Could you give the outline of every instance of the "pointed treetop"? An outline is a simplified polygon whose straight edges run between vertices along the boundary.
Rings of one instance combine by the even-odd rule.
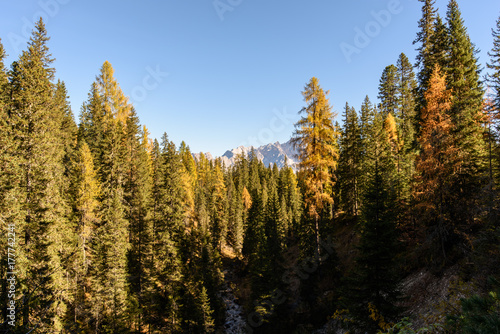
[[[0,71],[5,71],[4,59],[5,59],[7,55],[3,46],[1,38],[0,39]]]
[[[492,50],[488,53],[490,60],[487,65],[488,69],[492,70],[492,73],[487,76],[489,86],[493,91],[493,95],[492,97],[494,106],[497,111],[500,111],[500,15],[496,23],[496,28],[492,29],[493,42],[493,46]]]
[[[111,114],[124,125],[131,112],[132,106],[123,92],[114,76],[114,70],[110,62],[106,60],[101,68],[99,76],[97,76],[96,80],[99,93],[102,96],[106,112]]]
[[[47,32],[42,18],[40,17],[39,21],[36,24],[28,43],[28,52],[33,56],[40,59],[45,68],[49,74],[49,78],[51,81],[54,77],[55,69],[50,67],[50,66],[55,60],[49,52],[49,47],[48,49],[47,43],[51,38],[47,36]],[[31,56],[30,58],[32,61],[33,59]]]
[[[422,17],[419,22],[418,26],[421,30],[417,34],[417,36],[413,43],[414,44],[421,43],[421,46],[417,49],[420,53],[417,57],[417,65],[418,67],[423,59],[422,54],[426,54],[428,50],[430,39],[433,33],[434,24],[435,22],[437,9],[434,7],[435,3],[435,0],[418,0],[423,3],[422,10]]]

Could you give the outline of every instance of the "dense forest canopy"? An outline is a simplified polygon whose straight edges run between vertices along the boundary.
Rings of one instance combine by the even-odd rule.
[[[493,44],[485,78],[456,0],[449,0],[445,19],[438,16],[433,0],[422,0],[422,15],[415,43],[419,54],[414,65],[403,52],[381,74],[377,104],[367,96],[359,110],[347,103],[341,112],[342,124],[334,123],[336,115],[318,78],[312,77],[303,89],[304,106],[292,137],[300,161],[297,172],[290,166],[266,166],[253,154],[237,156],[235,164],[227,167],[219,159],[195,158],[186,143],[174,144],[166,134],[154,140],[116,81],[112,65],[107,60],[99,70],[76,122],[64,82],[56,79],[52,56],[46,44],[49,38],[42,19],[37,24],[25,49],[8,69],[4,62],[6,55],[0,42],[0,224],[2,229],[0,311],[2,333],[224,333],[227,317],[222,291],[230,289],[244,309],[245,333],[308,333],[323,326],[323,331],[361,333],[417,333],[417,322],[432,332],[455,333],[493,333],[500,329],[500,248],[499,187],[500,178],[500,17],[492,31]],[[405,288],[408,277],[424,270],[437,280],[451,270],[455,276],[444,296],[446,301],[430,305],[436,312],[420,314],[413,295]]]

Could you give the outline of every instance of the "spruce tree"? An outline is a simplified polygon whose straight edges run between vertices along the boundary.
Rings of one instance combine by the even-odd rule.
[[[493,49],[487,54],[490,56],[490,60],[487,66],[491,71],[487,76],[488,87],[491,90],[489,98],[491,101],[488,112],[495,118],[500,110],[500,16],[496,23],[496,28],[492,29],[493,43]],[[498,174],[498,166],[500,159],[498,151],[498,134],[500,129],[496,121],[496,137],[495,158],[493,159],[492,141],[493,140],[491,133],[491,122],[490,125],[490,137],[489,135],[490,143],[490,170],[492,174]],[[493,168],[493,160],[495,161],[495,167]],[[495,175],[496,179],[498,183],[498,175]],[[496,173],[493,173],[493,169],[496,170]]]
[[[400,142],[400,148],[398,158],[398,167],[400,187],[401,192],[399,199],[404,205],[408,205],[411,197],[411,181],[415,174],[414,165],[416,154],[416,125],[415,118],[416,98],[415,94],[417,85],[415,79],[415,75],[413,71],[413,66],[403,52],[399,57],[397,64],[398,74],[398,107],[397,114],[395,114]]]
[[[151,207],[152,201],[152,177],[150,172],[147,148],[147,142],[142,141],[143,134],[141,133],[139,121],[132,107],[126,121],[125,138],[125,143],[127,151],[126,168],[126,176],[124,188],[124,198],[126,205],[126,218],[129,223],[129,235],[130,249],[128,255],[128,267],[130,287],[134,309],[130,310],[133,325],[138,331],[142,331],[144,323],[144,318],[148,319],[147,310],[147,295],[148,287],[151,283],[152,235]]]
[[[5,236],[0,244],[0,289],[1,323],[0,328],[5,330],[9,329],[7,314],[8,291],[7,284],[8,260],[8,237],[13,237],[7,233],[9,226],[15,226],[14,231],[19,241],[22,232],[20,223],[24,217],[20,205],[21,192],[20,183],[22,176],[18,161],[19,157],[17,154],[17,141],[14,140],[14,135],[11,118],[10,88],[8,77],[4,64],[4,60],[6,55],[0,40],[0,229],[5,232]],[[16,240],[15,247],[17,248],[16,261],[17,269],[27,268],[22,266],[22,261],[25,256],[19,246],[21,244]],[[16,308],[19,310],[22,305],[20,301],[16,298]]]
[[[61,124],[60,133],[64,149],[64,154],[63,161],[65,169],[65,175],[68,176],[71,168],[71,163],[76,153],[77,135],[78,129],[74,119],[73,113],[70,105],[69,98],[65,83],[59,79],[55,87],[54,98],[55,108],[58,109],[59,116],[62,120]]]
[[[216,161],[216,162],[211,179],[210,191],[211,191],[211,233],[214,250],[217,249],[221,252],[226,239],[227,229],[226,204],[227,196],[223,173],[220,161]]]
[[[447,78],[447,86],[452,92],[453,96],[452,105],[449,114],[454,125],[453,134],[461,161],[458,177],[454,186],[454,191],[458,194],[456,205],[453,211],[453,219],[461,223],[460,230],[466,234],[475,219],[475,208],[481,205],[482,189],[487,182],[486,165],[486,145],[484,139],[486,131],[483,125],[485,122],[483,110],[483,88],[480,79],[480,71],[475,48],[468,35],[458,6],[455,0],[451,0],[448,5],[447,19],[450,42],[450,61],[446,70]]]
[[[233,179],[233,172],[226,173],[226,183],[228,203],[227,215],[228,221],[228,240],[231,245],[237,254],[241,254],[243,244],[244,230],[243,232],[244,214],[243,216],[244,204],[242,198],[242,191],[236,188]]]
[[[359,121],[360,137],[360,166],[359,189],[360,199],[362,203],[364,196],[367,190],[369,181],[368,172],[371,165],[371,161],[368,157],[370,142],[371,134],[373,130],[373,123],[376,112],[376,109],[371,102],[368,96],[366,96],[361,106],[361,113]]]
[[[446,25],[443,21],[440,15],[438,14],[435,21],[433,34],[430,39],[430,46],[427,65],[431,68],[437,64],[443,69],[447,68],[450,61],[450,55],[451,41],[448,29]],[[427,77],[427,82],[429,79]]]
[[[398,297],[397,287],[398,281],[396,270],[395,257],[398,251],[397,244],[396,221],[395,213],[396,203],[389,176],[393,169],[392,162],[387,158],[390,154],[385,132],[379,125],[369,158],[373,160],[373,166],[369,174],[370,178],[368,190],[365,196],[365,204],[362,210],[362,228],[359,247],[359,254],[356,260],[356,276],[354,280],[355,287],[351,298],[353,311],[358,318],[364,329],[373,332],[383,328],[379,327],[382,322],[388,323],[397,317],[398,312],[395,305]],[[380,120],[376,121],[380,124]]]
[[[425,90],[434,65],[431,60],[432,54],[431,48],[433,47],[432,40],[435,30],[436,14],[437,10],[435,7],[435,0],[418,0],[423,3],[422,8],[422,17],[419,21],[418,26],[420,29],[415,40],[414,39],[413,44],[420,44],[417,49],[418,53],[416,59],[416,66],[419,70],[418,76],[419,86],[419,99],[423,99],[423,93]]]
[[[292,168],[288,166],[287,160],[285,160],[285,166],[279,171],[278,192],[284,202],[283,215],[285,215],[287,219],[285,230],[285,235],[288,237],[296,236],[302,213],[302,201],[301,194],[299,189],[296,175]]]
[[[349,215],[353,217],[357,217],[360,205],[359,200],[359,180],[361,173],[361,139],[360,126],[357,114],[354,108],[349,106],[346,102],[343,118],[344,118],[340,141],[340,153],[338,170],[340,187],[341,203],[344,211]]]
[[[60,247],[60,243],[67,239],[67,225],[68,204],[61,192],[64,186],[63,144],[60,137],[62,119],[54,105],[54,70],[51,66],[53,61],[47,46],[48,36],[43,22],[41,18],[37,23],[28,43],[28,48],[13,65],[10,73],[11,99],[10,120],[14,138],[17,142],[15,157],[21,168],[20,192],[18,199],[22,207],[23,218],[19,220],[18,229],[19,240],[18,248],[23,250],[18,259],[19,280],[24,283],[18,289],[22,291],[24,303],[19,309],[19,322],[25,330],[29,330],[38,324],[39,331],[62,330],[63,326],[62,320],[67,307],[67,297],[63,283],[68,255],[67,250]]]
[[[256,263],[258,256],[264,244],[265,240],[264,226],[265,220],[265,207],[267,194],[265,194],[260,181],[257,160],[254,156],[252,160],[250,172],[250,185],[253,185],[250,191],[246,191],[245,187],[243,194],[243,201],[246,202],[245,207],[247,208],[248,214],[245,231],[245,236],[243,244],[243,255],[247,257],[249,262],[249,267],[253,270],[259,266]]]
[[[381,100],[379,108],[385,118],[391,112],[394,116],[398,107],[398,100],[397,96],[398,84],[398,75],[396,66],[391,64],[384,69],[382,76],[380,80],[378,98]]]
[[[488,82],[489,86],[492,90],[494,105],[495,110],[500,110],[500,15],[496,22],[496,28],[492,29],[493,43],[493,48],[488,54],[490,58],[490,62],[487,64],[488,69],[490,69],[492,73],[488,74]]]
[[[184,197],[181,180],[182,162],[173,142],[169,141],[168,136],[164,132],[160,146],[155,142],[153,150],[153,164],[154,168],[153,185],[153,238],[152,245],[153,249],[152,260],[151,279],[155,288],[151,290],[149,300],[155,306],[151,308],[150,322],[154,323],[156,328],[168,332],[178,331],[181,327],[180,308],[180,289],[182,277],[181,266],[181,254],[179,254],[179,246],[185,238],[183,227],[185,217],[184,206],[182,201]]]

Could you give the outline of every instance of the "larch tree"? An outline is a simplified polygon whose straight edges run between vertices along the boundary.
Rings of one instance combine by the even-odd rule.
[[[91,329],[90,318],[90,304],[89,295],[91,280],[89,273],[89,268],[93,265],[97,257],[96,250],[93,246],[92,239],[95,235],[95,230],[100,221],[100,199],[101,188],[91,152],[85,141],[81,140],[79,146],[76,160],[73,167],[73,181],[72,185],[75,189],[74,209],[76,218],[77,252],[76,258],[74,262],[75,283],[74,296],[74,319],[76,323],[83,324],[84,328]]]
[[[195,190],[197,179],[197,175],[196,164],[189,148],[184,141],[182,141],[179,148],[179,153],[182,163],[182,183],[185,190],[185,196],[183,200],[185,207],[186,217],[186,221],[190,224],[194,221],[195,211]]]
[[[452,188],[459,164],[457,160],[458,150],[453,137],[453,124],[448,115],[452,105],[451,91],[446,88],[446,80],[437,64],[430,80],[429,89],[425,92],[426,107],[422,110],[421,133],[418,139],[421,147],[421,152],[417,159],[417,196],[422,218],[426,225],[426,233],[439,248],[444,258],[446,257],[446,241],[453,227],[450,215],[452,200]]]
[[[314,222],[315,256],[320,260],[320,229],[319,222],[325,208],[333,203],[330,189],[332,185],[332,172],[336,169],[339,156],[338,149],[336,145],[338,134],[332,123],[334,114],[325,93],[319,84],[319,80],[313,76],[302,92],[306,105],[300,112],[305,115],[295,124],[296,129],[292,141],[298,149],[299,165],[305,176],[305,195],[304,199],[308,217]]]
[[[112,114],[114,118],[121,122],[123,127],[125,127],[126,122],[132,107],[127,98],[121,89],[118,83],[114,77],[114,69],[109,61],[105,61],[101,68],[101,72],[96,81],[99,92],[103,100],[105,112]]]
[[[128,263],[127,256],[130,247],[129,238],[129,224],[125,202],[125,188],[127,159],[126,134],[126,119],[120,120],[117,116],[122,108],[127,110],[126,115],[129,115],[130,107],[121,104],[121,90],[117,89],[113,94],[109,93],[116,83],[111,65],[106,61],[92,86],[87,99],[82,108],[79,136],[87,142],[92,153],[102,188],[101,195],[101,222],[97,225],[93,245],[98,255],[91,272],[92,280],[92,314],[95,328],[117,331],[125,328],[127,320],[126,306],[129,295],[129,282],[127,278]]]

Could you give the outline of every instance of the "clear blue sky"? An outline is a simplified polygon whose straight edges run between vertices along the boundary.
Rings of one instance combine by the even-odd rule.
[[[121,1],[36,0],[10,1],[4,0],[0,3],[0,36],[8,54],[7,64],[11,63],[25,47],[25,34],[36,17],[43,14],[50,38],[49,46],[56,62],[57,77],[65,81],[70,95],[73,110],[77,116],[93,81],[104,61],[110,60],[121,87],[134,103],[141,120],[158,139],[164,131],[177,145],[184,139],[194,152],[207,151],[219,156],[226,150],[241,145],[260,145],[272,141],[288,141],[293,131],[293,125],[299,118],[298,112],[304,105],[301,94],[303,87],[312,76],[318,77],[323,88],[330,91],[330,100],[339,115],[347,101],[358,109],[365,95],[376,101],[379,78],[385,66],[395,62],[402,51],[414,62],[415,56],[413,42],[421,12],[421,4],[416,0],[360,0],[344,1],[322,0],[203,0]],[[458,0],[472,41],[481,49],[480,60],[483,67],[488,58],[486,52],[492,48],[491,30],[500,14],[500,0]],[[357,52],[346,57],[340,45],[355,47],[356,28],[370,31],[369,41],[358,40]],[[377,24],[372,12],[386,10],[390,17],[382,15]],[[441,15],[445,15],[447,0],[437,0]]]

